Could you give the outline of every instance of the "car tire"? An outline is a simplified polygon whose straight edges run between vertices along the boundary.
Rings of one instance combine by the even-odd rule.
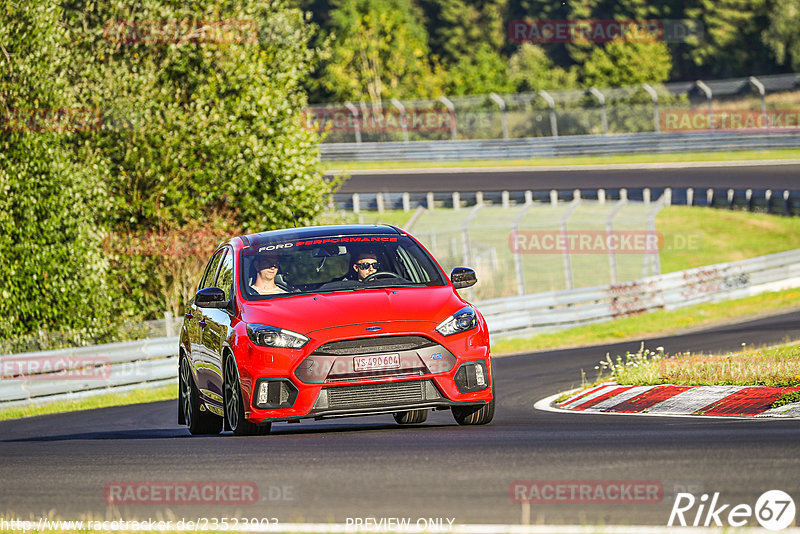
[[[492,421],[495,410],[495,401],[493,398],[489,403],[479,406],[453,406],[452,411],[455,421],[460,425],[482,425],[487,424]]]
[[[393,416],[396,422],[401,425],[419,424],[427,420],[429,412],[427,409],[419,409],[417,410],[412,410],[400,412],[395,412]]]
[[[256,424],[246,419],[242,394],[237,365],[233,356],[228,356],[225,360],[225,367],[223,387],[224,393],[224,404],[226,423],[233,432],[234,435],[243,436],[263,435],[268,434],[271,428],[271,423],[261,424]]]
[[[179,404],[183,412],[184,421],[192,435],[212,435],[219,434],[222,429],[223,419],[207,411],[201,411],[199,396],[191,371],[188,359],[184,356],[181,360],[179,379]]]

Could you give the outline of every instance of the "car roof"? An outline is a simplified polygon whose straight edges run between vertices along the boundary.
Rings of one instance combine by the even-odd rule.
[[[335,237],[368,234],[385,234],[398,235],[403,233],[399,228],[389,225],[325,225],[276,230],[249,234],[240,236],[233,239],[241,239],[244,247],[265,245],[263,244],[301,239],[325,237]]]

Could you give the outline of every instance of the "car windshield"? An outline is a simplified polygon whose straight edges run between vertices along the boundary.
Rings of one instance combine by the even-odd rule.
[[[260,243],[242,250],[239,263],[239,279],[241,294],[248,300],[270,299],[306,293],[321,293],[362,290],[385,287],[408,287],[441,286],[446,283],[442,272],[426,252],[413,240],[405,236],[381,234],[361,234],[352,236],[335,236]]]

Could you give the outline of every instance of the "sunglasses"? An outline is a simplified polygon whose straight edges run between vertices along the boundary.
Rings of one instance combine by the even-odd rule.
[[[260,270],[271,268],[279,268],[279,264],[274,262],[266,262],[257,265],[257,269]]]
[[[363,262],[361,263],[357,263],[356,265],[359,269],[363,270],[367,270],[371,267],[377,270],[380,269],[380,263],[376,262]]]

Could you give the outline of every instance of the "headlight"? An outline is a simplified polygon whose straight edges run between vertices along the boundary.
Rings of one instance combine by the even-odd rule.
[[[256,345],[271,347],[288,348],[301,348],[310,340],[307,337],[289,330],[279,328],[265,325],[255,324],[249,324],[247,327],[248,338]]]
[[[435,329],[444,336],[446,336],[469,330],[477,326],[477,315],[475,311],[472,307],[466,306],[440,323]]]

